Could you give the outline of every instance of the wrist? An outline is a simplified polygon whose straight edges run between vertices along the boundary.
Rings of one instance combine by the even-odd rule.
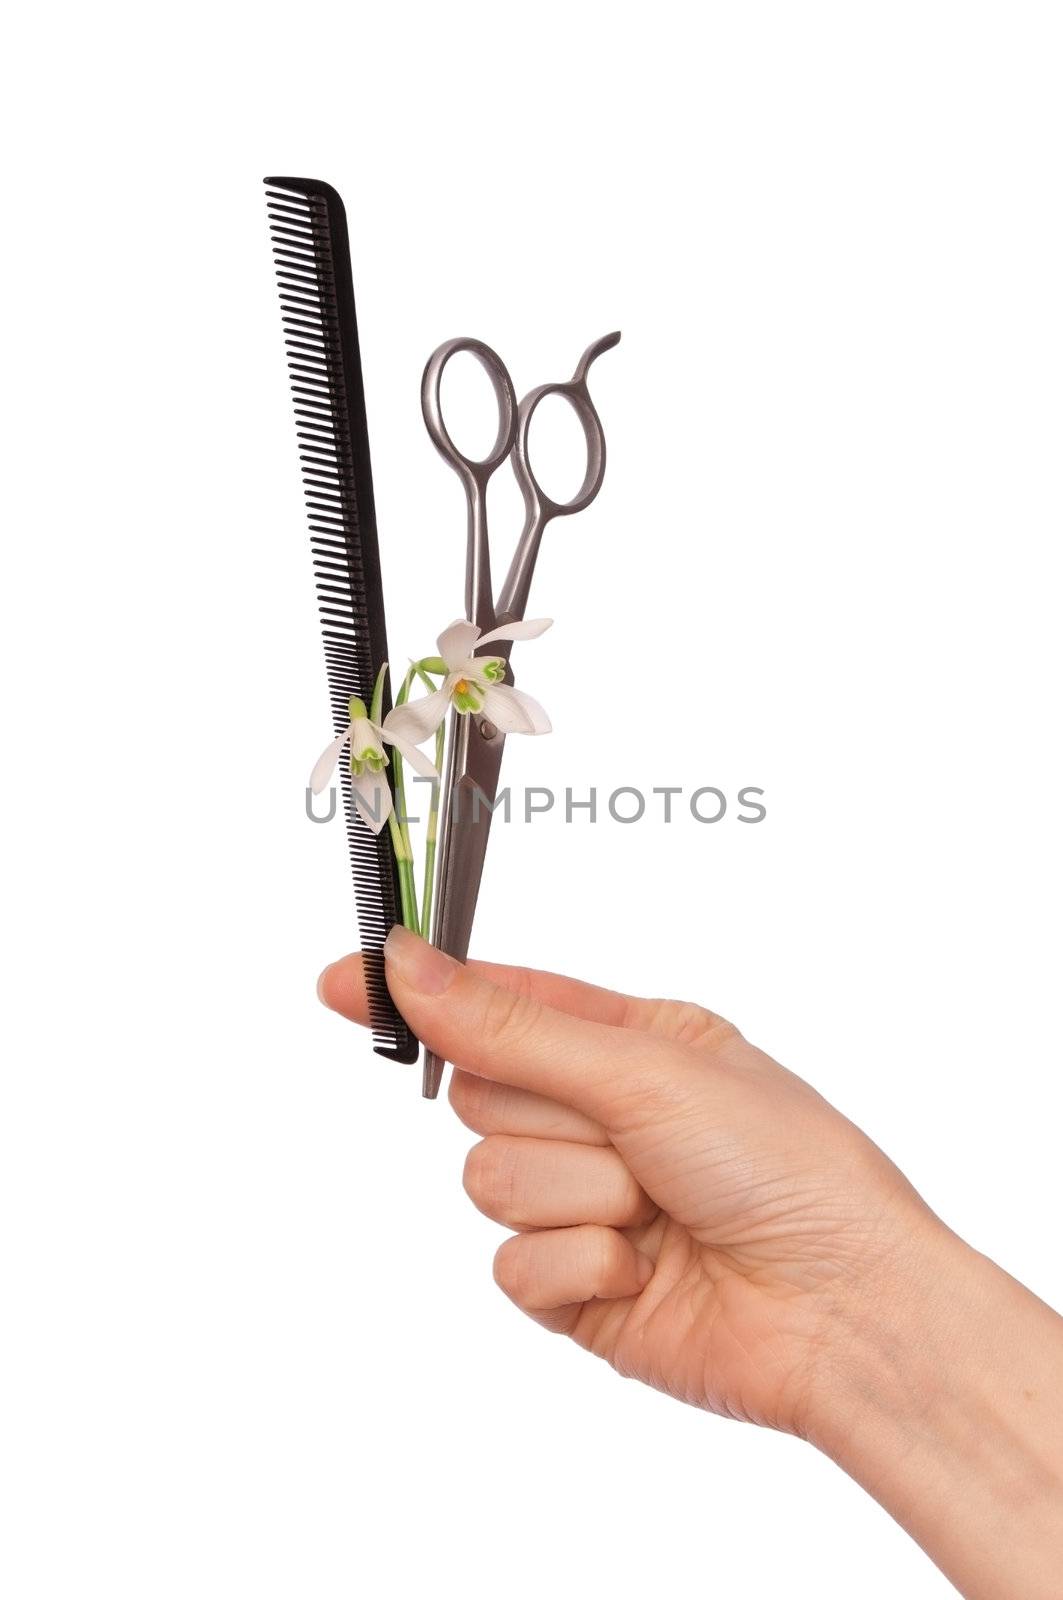
[[[820,1403],[811,1409],[807,1437],[873,1494],[969,1596],[999,1597],[1021,1593],[1030,1600],[1058,1593],[1058,1574],[1063,1568],[1063,1321],[988,1259],[971,1249],[928,1213],[888,1268],[843,1310],[820,1372]]]
[[[914,1428],[917,1418],[942,1403],[945,1372],[955,1377],[958,1351],[972,1298],[978,1300],[976,1280],[990,1266],[928,1211],[907,1216],[891,1251],[884,1251],[872,1267],[845,1285],[829,1312],[829,1333],[824,1336],[807,1413],[809,1441],[847,1467],[873,1443],[878,1424],[887,1422]]]

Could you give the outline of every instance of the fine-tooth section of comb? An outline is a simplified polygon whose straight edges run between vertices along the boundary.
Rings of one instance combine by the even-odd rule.
[[[388,657],[373,489],[345,210],[337,192],[325,183],[300,178],[266,178],[267,205],[307,509],[333,719],[337,735],[349,725],[348,700],[353,694],[369,705],[378,671]],[[386,990],[382,942],[398,918],[398,870],[388,828],[374,835],[355,810],[348,761],[341,760],[341,782],[374,1049],[380,1054],[408,1063],[416,1059],[419,1045]]]

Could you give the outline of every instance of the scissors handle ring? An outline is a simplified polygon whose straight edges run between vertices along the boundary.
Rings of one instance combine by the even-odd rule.
[[[441,344],[430,357],[423,374],[421,394],[422,410],[427,430],[437,450],[461,477],[483,489],[492,474],[511,453],[516,433],[518,408],[512,379],[500,357],[485,342],[469,337],[456,337]],[[496,439],[489,453],[480,459],[467,456],[457,447],[450,435],[443,417],[441,394],[442,376],[448,361],[458,353],[469,353],[480,363],[489,378],[497,401],[499,417]]]
[[[499,620],[517,620],[524,616],[532,577],[543,529],[552,519],[580,512],[590,505],[601,488],[606,466],[606,446],[603,428],[587,386],[588,371],[596,358],[619,342],[620,333],[610,333],[591,344],[582,355],[571,381],[541,385],[528,393],[520,404],[513,453],[513,466],[525,504],[525,525],[499,598],[497,613]],[[587,452],[587,463],[583,482],[574,496],[566,501],[556,501],[543,490],[530,461],[529,434],[534,414],[541,401],[551,395],[561,396],[572,407],[583,429]]]
[[[619,341],[620,333],[612,333],[594,342],[582,355],[572,379],[567,382],[542,385],[529,392],[522,401],[519,410],[514,452],[517,474],[530,513],[534,507],[543,523],[555,517],[572,514],[586,509],[598,494],[604,477],[606,461],[605,437],[601,422],[588,390],[587,379],[590,367],[595,359]],[[561,396],[572,407],[582,427],[587,450],[587,466],[582,484],[576,494],[567,501],[556,501],[542,489],[531,464],[529,449],[529,433],[534,414],[541,401],[551,395]]]
[[[583,510],[593,501],[601,486],[605,469],[605,440],[597,414],[588,395],[569,383],[549,383],[530,391],[521,402],[514,453],[519,468],[517,476],[527,501],[527,489],[531,490],[538,516],[543,522]],[[536,411],[541,402],[549,396],[559,396],[570,404],[582,427],[587,451],[587,463],[583,482],[574,496],[566,501],[556,501],[542,488],[531,463],[529,447],[529,432]]]

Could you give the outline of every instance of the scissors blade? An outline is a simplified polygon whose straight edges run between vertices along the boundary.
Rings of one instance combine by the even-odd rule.
[[[496,796],[505,737],[480,717],[452,714],[445,808],[442,820],[438,862],[438,886],[431,942],[462,962],[467,956]],[[426,1048],[421,1092],[426,1099],[437,1097],[445,1060]]]

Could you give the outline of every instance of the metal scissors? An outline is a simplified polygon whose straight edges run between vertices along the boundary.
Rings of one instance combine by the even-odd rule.
[[[597,357],[620,342],[619,331],[596,340],[584,352],[570,381],[534,387],[518,405],[511,376],[496,352],[477,338],[454,338],[441,345],[428,360],[422,382],[422,409],[427,430],[436,448],[464,485],[468,510],[465,598],[466,618],[484,631],[523,619],[543,531],[550,520],[582,511],[596,498],[605,473],[606,451],[603,429],[586,385],[589,369]],[[432,942],[462,962],[467,955],[499,779],[505,736],[484,717],[452,710],[441,808]],[[569,402],[583,428],[588,462],[582,485],[572,499],[559,503],[545,493],[534,474],[528,455],[529,429],[538,404],[552,394]],[[499,411],[498,433],[489,455],[479,460],[464,455],[455,445],[443,420],[440,385],[447,362],[460,352],[476,357],[492,384]],[[489,478],[509,458],[526,506],[524,526],[496,602],[492,586],[486,502]],[[422,1092],[427,1099],[437,1096],[445,1061],[426,1048]],[[487,648],[508,661],[512,643],[495,642]]]

